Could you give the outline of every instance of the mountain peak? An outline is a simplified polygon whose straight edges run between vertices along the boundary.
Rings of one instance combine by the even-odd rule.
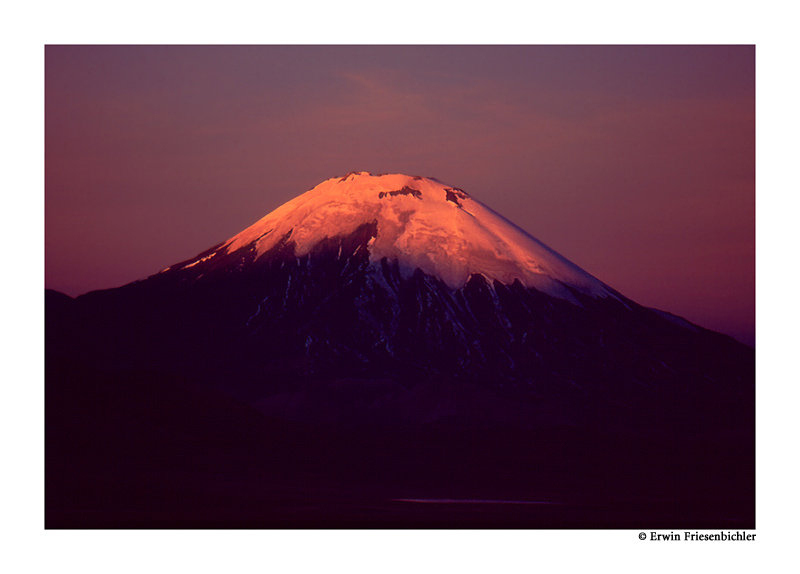
[[[365,225],[374,225],[377,231],[368,244],[370,262],[377,267],[381,260],[396,261],[404,276],[409,277],[418,269],[441,280],[452,289],[462,289],[472,275],[481,274],[488,280],[510,285],[516,281],[552,296],[576,302],[572,289],[596,297],[617,297],[616,293],[601,282],[457,187],[443,183],[435,178],[401,174],[372,174],[360,170],[326,180],[273,211],[211,252],[205,252],[194,259],[172,268],[184,269],[222,254],[226,260],[238,252],[254,253],[257,260],[283,241],[292,245],[296,256],[303,257],[323,240],[349,236]]]
[[[374,175],[365,171],[353,171],[344,176],[331,178],[318,185],[313,189],[336,195],[342,193],[357,195],[372,195],[377,193],[379,199],[408,195],[417,199],[423,199],[427,202],[449,201],[457,205],[459,197],[463,199],[468,197],[463,190],[445,185],[435,178],[412,175],[383,173]]]

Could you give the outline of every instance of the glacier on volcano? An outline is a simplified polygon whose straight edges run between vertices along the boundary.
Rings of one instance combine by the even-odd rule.
[[[371,263],[376,264],[384,258],[398,262],[405,279],[417,269],[439,278],[452,289],[461,289],[473,274],[481,274],[488,280],[511,284],[516,279],[524,285],[563,299],[574,300],[566,285],[593,296],[617,297],[616,292],[460,189],[442,183],[435,179],[397,174],[372,175],[366,172],[353,172],[343,177],[329,179],[283,205],[224,243],[214,252],[185,263],[181,268],[186,269],[217,254],[229,254],[253,246],[259,258],[290,234],[298,258],[304,256],[325,238],[349,235],[361,226],[373,222],[377,223],[377,234],[369,244]]]

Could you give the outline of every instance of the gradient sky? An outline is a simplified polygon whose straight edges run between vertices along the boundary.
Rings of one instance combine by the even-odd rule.
[[[464,190],[609,285],[641,304],[663,309],[751,344],[755,341],[755,48],[751,46],[340,46],[166,47],[46,46],[45,57],[45,286],[71,295],[118,286],[149,275],[231,237],[273,209],[328,178],[355,170],[432,176]]]

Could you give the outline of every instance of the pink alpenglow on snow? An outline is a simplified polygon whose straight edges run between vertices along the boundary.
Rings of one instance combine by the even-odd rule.
[[[565,284],[592,296],[617,297],[613,290],[460,189],[431,178],[398,174],[373,175],[366,172],[353,172],[343,177],[329,179],[280,207],[226,242],[218,249],[218,253],[230,253],[253,243],[259,256],[270,250],[290,232],[297,256],[303,256],[326,237],[348,235],[362,225],[377,221],[377,235],[370,243],[370,259],[374,264],[385,258],[398,261],[402,271],[409,276],[417,269],[439,278],[454,290],[463,287],[473,274],[481,274],[488,279],[510,284],[518,280],[524,285],[563,299],[574,300]],[[195,265],[198,261],[191,261],[183,267]]]

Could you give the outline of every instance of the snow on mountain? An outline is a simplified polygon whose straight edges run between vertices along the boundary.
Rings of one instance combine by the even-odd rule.
[[[186,269],[215,256],[223,256],[244,249],[255,249],[257,259],[288,237],[295,245],[295,253],[299,258],[308,253],[325,237],[347,236],[365,224],[377,223],[377,235],[369,243],[370,261],[374,266],[384,259],[398,262],[402,275],[407,278],[417,269],[439,278],[452,289],[461,289],[473,274],[481,274],[488,279],[511,285],[517,278],[523,285],[562,299],[575,301],[566,285],[594,297],[618,297],[613,290],[461,190],[430,178],[397,174],[372,175],[366,172],[353,172],[343,177],[329,179],[283,205],[226,242],[212,253],[206,253],[177,267]]]

